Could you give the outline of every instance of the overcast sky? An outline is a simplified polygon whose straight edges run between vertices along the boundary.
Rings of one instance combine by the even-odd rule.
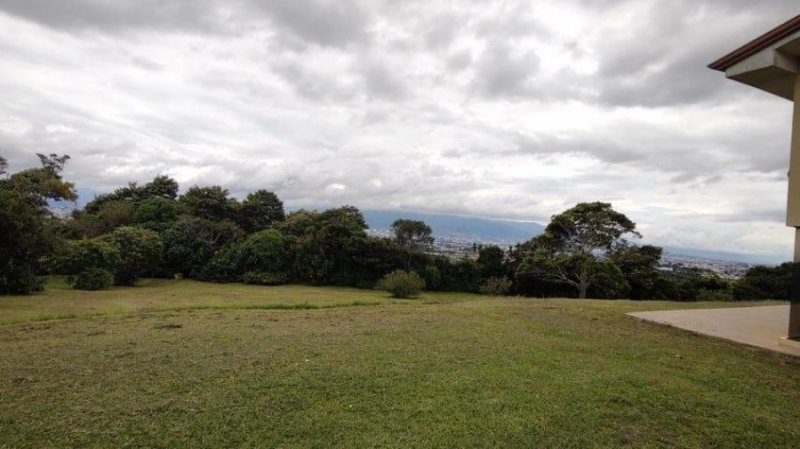
[[[0,0],[0,152],[15,170],[36,164],[35,152],[70,154],[65,177],[81,187],[105,192],[130,180],[147,181],[160,172],[175,177],[183,186],[221,184],[238,196],[259,188],[273,189],[290,207],[353,204],[363,209],[398,209],[541,221],[581,201],[607,201],[636,221],[647,241],[668,245],[741,252],[789,258],[793,232],[783,226],[792,103],[728,80],[705,65],[800,12],[795,0],[468,1],[178,0]]]

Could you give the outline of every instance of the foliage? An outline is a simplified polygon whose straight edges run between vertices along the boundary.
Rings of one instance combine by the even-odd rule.
[[[108,270],[113,273],[117,268],[122,260],[121,252],[119,246],[114,242],[104,238],[95,238],[91,239],[76,240],[68,241],[63,252],[58,259],[58,265],[62,273],[74,275],[88,269],[97,268]]]
[[[619,242],[623,235],[630,234],[640,236],[635,230],[635,224],[623,214],[613,210],[611,204],[598,202],[592,203],[581,203],[559,214],[552,217],[540,240],[543,246],[550,246],[554,251],[578,255],[593,254],[600,250],[610,250],[614,244]]]
[[[424,266],[423,276],[427,287],[431,290],[440,290],[442,283],[442,276],[441,271],[434,263],[430,263]]]
[[[134,217],[134,222],[140,225],[153,230],[162,231],[177,220],[180,214],[180,206],[178,202],[172,199],[161,197],[154,197],[142,201],[137,208]]]
[[[639,235],[635,230],[635,224],[624,215],[613,210],[609,203],[594,202],[596,203],[581,203],[553,217],[543,233],[530,241],[525,247],[526,253],[516,271],[519,276],[568,285],[575,289],[579,298],[586,298],[590,287],[597,280],[602,279],[605,285],[594,290],[605,297],[616,297],[631,289],[624,279],[618,279],[622,274],[612,261],[606,259],[606,255],[616,246],[625,244],[622,237],[627,234]]]
[[[479,247],[478,252],[477,264],[480,272],[480,276],[484,279],[503,277],[505,273],[505,267],[504,263],[505,257],[505,252],[499,247],[494,245]]]
[[[663,252],[662,248],[650,245],[638,246],[624,243],[614,247],[609,254],[609,260],[619,267],[630,287],[630,298],[639,300],[644,299],[658,299],[660,274],[658,270],[658,265]]]
[[[180,203],[184,206],[189,214],[199,218],[213,221],[230,220],[235,220],[238,203],[235,199],[229,198],[229,194],[228,190],[218,186],[203,187],[193,186],[186,191],[179,199]]]
[[[74,289],[89,290],[97,290],[107,288],[114,284],[114,273],[120,266],[122,259],[120,248],[115,242],[102,238],[92,238],[94,239],[75,240],[67,242],[63,252],[59,257],[57,263],[62,273],[69,274],[68,282]]]
[[[322,211],[301,210],[284,215],[282,202],[274,193],[263,189],[251,193],[240,203],[221,186],[191,187],[178,199],[178,183],[163,174],[142,186],[133,181],[109,194],[100,195],[65,221],[54,218],[47,209],[49,200],[75,199],[73,187],[58,176],[69,157],[39,155],[42,167],[10,175],[0,181],[0,293],[36,291],[41,285],[35,278],[54,266],[76,275],[85,269],[102,269],[114,273],[116,284],[133,284],[140,276],[169,276],[179,273],[185,277],[218,282],[249,281],[259,283],[293,282],[370,288],[386,274],[401,269],[423,279],[429,290],[512,292],[526,295],[613,298],[697,300],[703,298],[787,297],[788,272],[774,273],[756,268],[731,289],[730,283],[698,271],[678,270],[666,274],[658,269],[662,248],[632,245],[624,239],[629,235],[638,236],[633,222],[606,203],[581,203],[555,216],[543,234],[506,251],[496,246],[473,246],[478,258],[451,259],[427,253],[433,241],[431,227],[421,221],[399,219],[392,224],[393,239],[368,236],[364,217],[356,207],[345,206]],[[106,242],[118,250],[117,263],[89,259],[104,259],[98,242]],[[56,263],[71,258],[84,259],[82,264],[68,266]],[[0,175],[8,171],[6,161],[0,157]]]
[[[91,291],[107,289],[114,284],[114,276],[112,272],[106,269],[100,268],[88,268],[69,278],[69,281],[74,289]]]
[[[454,291],[477,292],[480,285],[480,275],[478,266],[475,261],[465,257],[459,260],[451,261],[442,257],[437,257],[434,260],[441,273],[441,290]]]
[[[73,184],[62,180],[60,173],[69,157],[52,154],[48,156],[37,153],[42,167],[23,170],[0,180],[0,294],[28,294],[42,289],[41,283],[35,277],[40,268],[39,259],[53,253],[58,243],[48,224],[53,218],[48,208],[48,200],[61,201],[65,200],[74,201],[77,197]],[[4,158],[2,168],[4,174],[8,168]]]
[[[629,297],[631,288],[625,276],[619,267],[608,259],[597,260],[593,265],[594,277],[587,293],[587,297],[602,299],[617,299]]]
[[[115,285],[133,285],[141,276],[158,272],[163,250],[163,244],[158,234],[152,231],[136,227],[125,226],[116,229],[111,233],[101,238],[116,245],[120,252],[120,260],[113,271]]]
[[[700,289],[697,295],[697,301],[730,301],[734,299],[732,289],[719,289],[715,290],[705,289]]]
[[[732,294],[735,300],[774,299],[788,300],[790,291],[793,265],[790,261],[775,267],[757,266],[749,268],[743,276],[734,284]]]
[[[280,285],[288,283],[288,276],[284,273],[274,273],[262,271],[248,271],[242,275],[242,282],[247,284],[264,285]]]
[[[400,298],[410,298],[417,297],[425,287],[425,281],[415,272],[410,272],[403,270],[396,270],[385,275],[376,285],[376,289],[389,292],[393,297]]]
[[[429,249],[433,243],[432,230],[427,224],[422,221],[403,219],[398,219],[391,225],[396,242],[407,252],[406,270],[410,270],[412,257],[414,253],[422,252]]]
[[[250,235],[240,244],[240,267],[244,271],[286,272],[287,268],[288,250],[288,243],[280,231],[273,229],[268,229]]]
[[[232,242],[214,252],[213,256],[194,275],[195,278],[206,281],[219,282],[238,282],[241,278],[241,270],[240,266],[241,252],[241,245],[237,242]]]
[[[480,286],[479,290],[481,294],[492,296],[502,296],[507,294],[511,290],[512,284],[511,280],[505,277],[490,277]]]
[[[294,274],[299,281],[321,285],[329,284],[342,285],[356,266],[356,254],[364,245],[367,240],[366,229],[366,224],[359,210],[351,206],[346,206],[327,210],[317,215],[310,215],[304,218],[310,220],[302,235],[295,239],[292,250],[295,256],[293,270]]]
[[[238,241],[243,235],[243,231],[233,223],[227,220],[219,221],[213,221],[201,218],[185,216],[181,218],[166,230],[163,234],[165,274],[181,273],[188,277],[202,278],[205,266],[218,250],[232,242]]]
[[[130,182],[127,186],[119,188],[109,194],[98,195],[84,207],[85,211],[91,214],[97,214],[105,203],[113,201],[122,201],[137,205],[142,202],[154,198],[162,198],[174,200],[177,196],[178,186],[177,182],[173,179],[164,175],[160,175],[155,177],[152,181],[142,186],[134,182]]]
[[[259,190],[249,194],[241,204],[238,213],[238,223],[247,233],[251,233],[261,231],[285,219],[283,204],[277,196],[272,192],[265,190]]]

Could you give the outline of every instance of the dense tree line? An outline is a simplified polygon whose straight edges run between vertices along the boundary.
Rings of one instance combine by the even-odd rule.
[[[495,295],[692,300],[787,298],[791,265],[753,268],[735,283],[695,270],[662,271],[659,266],[663,250],[657,246],[632,244],[628,239],[639,236],[634,222],[607,203],[581,203],[553,217],[542,234],[506,250],[494,245],[475,245],[473,254],[454,260],[432,253],[432,229],[424,222],[400,219],[393,224],[391,238],[370,236],[362,213],[352,205],[320,211],[301,210],[286,214],[281,200],[272,192],[258,189],[239,201],[221,186],[192,186],[180,195],[177,181],[162,175],[142,185],[133,183],[95,198],[66,218],[54,217],[48,207],[50,201],[76,200],[74,187],[59,176],[68,156],[40,155],[41,167],[8,175],[6,161],[0,156],[0,294],[29,293],[41,290],[40,276],[49,273],[65,274],[76,289],[98,289],[116,285],[134,285],[140,277],[183,277],[214,282],[241,282],[270,285],[288,282],[373,288],[393,280],[412,280],[402,288],[478,292]]]

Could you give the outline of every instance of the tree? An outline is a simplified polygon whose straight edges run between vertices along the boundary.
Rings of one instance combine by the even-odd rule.
[[[165,271],[169,274],[179,273],[192,278],[199,278],[203,276],[205,266],[216,252],[232,242],[240,240],[244,234],[240,228],[230,221],[213,221],[196,217],[184,216],[170,226],[163,235]]]
[[[412,258],[415,253],[422,252],[430,248],[434,241],[431,228],[427,224],[422,221],[403,219],[398,219],[392,225],[392,229],[396,242],[407,252],[406,271],[410,271]]]
[[[610,203],[595,202],[591,203],[580,203],[572,208],[552,217],[551,221],[545,229],[541,242],[551,246],[559,252],[571,254],[594,254],[598,251],[609,251],[615,243],[618,243],[623,235],[629,234],[641,237],[639,233],[635,231],[635,224],[623,214],[613,210]]]
[[[246,232],[251,233],[263,230],[281,221],[285,218],[283,204],[276,195],[272,192],[264,190],[259,190],[249,194],[241,204],[238,214],[239,216],[238,223]]]
[[[504,276],[505,272],[504,262],[505,258],[505,252],[499,247],[495,245],[491,245],[487,246],[483,246],[478,249],[478,255],[477,262],[482,279],[487,279],[495,277],[499,278]]]
[[[734,299],[740,300],[774,299],[785,300],[789,299],[789,289],[791,285],[792,268],[793,264],[790,262],[786,262],[776,267],[760,266],[756,266],[749,268],[743,276],[735,282],[733,290]]]
[[[179,187],[178,183],[173,179],[165,175],[158,175],[150,182],[144,185],[141,189],[141,193],[138,195],[140,200],[144,200],[157,198],[161,198],[173,200],[177,199],[177,194]]]
[[[49,230],[48,221],[53,219],[52,214],[48,208],[48,200],[62,201],[67,200],[73,201],[77,199],[73,184],[62,180],[60,173],[69,157],[52,154],[48,156],[37,154],[40,160],[41,167],[24,170],[0,180],[0,294],[26,294],[41,290],[42,286],[36,275],[39,270],[39,258],[51,254],[56,243],[55,237]],[[7,169],[4,158],[0,167],[4,173]]]
[[[85,211],[92,214],[99,212],[104,203],[111,201],[125,201],[131,203],[136,206],[143,201],[154,198],[160,198],[173,199],[177,198],[178,184],[174,179],[164,175],[158,175],[150,182],[141,187],[135,182],[129,182],[127,186],[116,189],[114,192],[105,194],[98,195],[84,207]]]
[[[124,200],[112,200],[104,203],[100,208],[96,215],[99,221],[102,225],[102,233],[108,233],[121,226],[126,226],[132,224],[134,220],[135,206],[132,202]]]
[[[609,260],[619,267],[631,288],[630,295],[631,299],[639,300],[644,299],[657,299],[659,294],[658,289],[660,274],[658,267],[663,251],[661,247],[649,245],[638,246],[625,243],[614,246],[608,255]]]
[[[625,234],[640,236],[635,230],[635,224],[623,214],[614,211],[609,203],[593,202],[595,203],[581,203],[553,217],[543,233],[530,241],[527,246],[529,254],[517,270],[526,270],[537,278],[566,284],[576,289],[579,298],[585,298],[594,280],[603,273],[608,273],[610,269],[604,265],[610,263],[603,259],[614,246],[623,244]]]
[[[187,190],[179,199],[180,203],[185,206],[188,213],[193,216],[213,221],[228,220],[236,219],[235,214],[238,204],[235,199],[229,197],[229,191],[219,186],[202,187],[194,186]]]
[[[337,207],[318,214],[309,213],[291,218],[303,223],[305,227],[300,236],[293,238],[292,250],[295,255],[292,272],[300,280],[316,284],[350,284],[352,279],[351,274],[357,266],[357,255],[367,240],[366,230],[367,226],[362,214],[357,208],[350,206]],[[289,228],[296,232],[300,229],[296,222]]]
[[[115,245],[120,250],[120,262],[112,269],[115,285],[134,285],[141,276],[157,272],[162,257],[163,245],[159,235],[152,231],[137,227],[125,226],[116,229],[111,233],[100,238]]]
[[[159,232],[163,232],[173,223],[177,220],[180,214],[180,206],[177,201],[163,197],[154,197],[143,201],[136,210],[134,217],[134,223],[146,228]]]
[[[275,273],[281,273],[286,272],[288,255],[287,250],[287,242],[283,235],[278,230],[272,229],[267,229],[249,236],[240,244],[240,267],[243,272],[252,271],[257,271]]]
[[[113,284],[114,280],[113,274],[117,269],[122,259],[120,249],[114,242],[100,238],[76,240],[67,242],[65,249],[58,259],[59,272],[70,275],[67,280],[75,289],[90,290],[97,290],[109,287]]]

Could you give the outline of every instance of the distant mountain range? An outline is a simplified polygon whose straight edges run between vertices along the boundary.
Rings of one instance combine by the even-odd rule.
[[[468,242],[491,243],[510,245],[526,241],[544,231],[544,225],[535,222],[480,218],[452,215],[399,211],[377,210],[363,210],[362,212],[371,230],[381,233],[388,233],[393,222],[399,218],[421,220],[430,225],[437,240],[456,240]],[[665,256],[684,256],[707,260],[774,265],[782,262],[780,258],[758,255],[668,246],[664,246]]]

